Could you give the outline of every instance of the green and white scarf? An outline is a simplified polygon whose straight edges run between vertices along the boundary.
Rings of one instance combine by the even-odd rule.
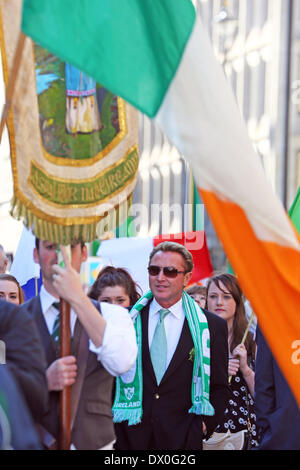
[[[183,291],[182,299],[184,312],[188,322],[194,345],[195,351],[193,370],[193,378],[191,386],[192,406],[188,413],[194,413],[198,415],[206,415],[210,416],[214,415],[214,409],[209,400],[210,374],[210,336],[206,317],[200,308],[190,296]],[[138,349],[137,359],[135,365],[127,372],[116,379],[116,392],[114,404],[112,409],[113,415],[113,421],[117,423],[128,420],[128,425],[133,425],[141,422],[143,412],[142,408],[143,394],[142,348],[141,310],[146,306],[153,296],[152,292],[150,291],[143,295],[131,310],[130,314],[135,326]]]

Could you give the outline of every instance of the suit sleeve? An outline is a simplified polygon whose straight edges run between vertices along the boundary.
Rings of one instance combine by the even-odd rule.
[[[48,397],[47,383],[45,374],[46,366],[44,355],[34,321],[25,309],[16,307],[12,308],[6,304],[5,309],[2,308],[0,314],[0,332],[6,346],[6,362],[11,372],[15,378],[22,392],[33,417],[35,420],[39,420],[46,406]]]
[[[33,422],[22,394],[14,378],[8,369],[8,366],[3,365],[0,369],[0,409],[2,412],[2,416],[6,415],[6,422],[0,419],[0,433],[2,440],[0,438],[0,445],[2,445],[10,436],[11,442],[6,442],[14,450],[42,450]]]
[[[255,407],[256,411],[257,425],[261,433],[264,435],[269,427],[269,420],[268,416],[271,415],[275,408],[275,388],[273,366],[273,358],[269,348],[259,328],[257,328],[257,333],[256,337],[257,345],[257,350],[255,374]]]
[[[211,366],[210,383],[210,401],[214,408],[215,412],[214,416],[204,416],[203,419],[207,428],[207,433],[206,438],[210,437],[219,423],[223,422],[225,410],[228,402],[230,390],[228,383],[228,331],[226,321],[209,312],[205,312],[207,316],[210,333],[210,343],[211,357],[210,362]]]
[[[257,351],[255,377],[255,403],[257,423],[259,429],[260,445],[259,449],[264,450],[300,450],[299,438],[300,420],[300,411],[296,401],[263,335],[258,328],[257,335]]]

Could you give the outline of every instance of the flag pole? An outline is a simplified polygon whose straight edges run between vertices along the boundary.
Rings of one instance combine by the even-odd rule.
[[[242,339],[241,344],[245,344],[244,343],[248,334],[249,330],[254,318],[254,314],[253,311],[252,311],[248,324],[245,331]],[[231,383],[232,377],[233,376],[229,376],[229,384]]]
[[[60,411],[59,434],[59,450],[70,450],[71,440],[71,387],[67,385],[60,393]],[[60,298],[60,357],[70,356],[71,348],[70,346],[71,342],[70,315],[70,304],[62,298]],[[69,250],[69,256],[72,263],[71,254],[71,250]]]
[[[18,40],[17,46],[14,57],[12,69],[9,77],[8,84],[6,90],[6,101],[3,108],[1,117],[0,128],[0,143],[1,143],[4,126],[7,119],[8,115],[11,105],[17,77],[20,66],[23,51],[26,37],[24,33],[20,32]]]
[[[59,450],[70,450],[71,440],[71,387],[67,385],[60,393],[60,421],[59,444]],[[66,301],[60,297],[60,357],[70,356],[70,341],[71,337],[70,324],[70,304]]]

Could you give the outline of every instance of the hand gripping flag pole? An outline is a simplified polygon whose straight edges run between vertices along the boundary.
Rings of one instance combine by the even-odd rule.
[[[247,326],[242,339],[241,344],[244,344],[246,339],[251,325],[254,318],[254,314],[253,311],[251,315]],[[232,377],[233,376],[229,376],[229,384],[231,383]]]

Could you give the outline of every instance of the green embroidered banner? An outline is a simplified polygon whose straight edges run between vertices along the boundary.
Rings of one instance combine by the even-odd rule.
[[[110,195],[122,190],[123,187],[134,179],[138,162],[137,148],[134,147],[125,158],[118,161],[117,165],[109,168],[102,173],[90,179],[83,182],[79,180],[77,181],[63,180],[49,175],[33,161],[31,163],[31,170],[29,179],[29,183],[32,187],[39,195],[53,204],[70,206],[79,205],[83,206],[96,205],[110,198]]]
[[[138,166],[138,116],[136,110],[73,65],[63,62],[53,54],[27,38],[15,90],[12,110],[8,119],[14,186],[14,196],[11,214],[22,221],[40,238],[48,239],[54,242],[68,244],[75,238],[84,241],[91,241],[102,236],[100,221],[112,211],[117,211],[119,224],[126,220],[128,206],[136,182]],[[22,2],[18,0],[0,0],[1,26],[0,34],[2,58],[5,82],[7,83],[19,34]]]

